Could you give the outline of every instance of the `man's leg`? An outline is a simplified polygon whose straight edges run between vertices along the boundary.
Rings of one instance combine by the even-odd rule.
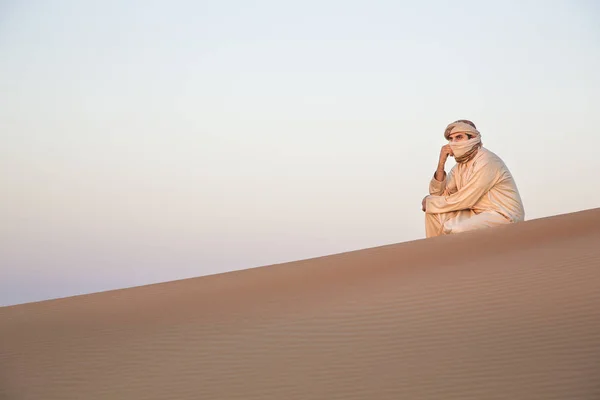
[[[444,214],[439,214],[425,213],[425,223],[426,237],[428,238],[443,235],[442,228],[443,223],[440,216]]]
[[[450,230],[446,226],[452,221],[462,221],[470,217],[475,214],[470,210],[457,211],[437,214],[426,213],[425,216],[426,238],[449,234]]]
[[[447,234],[453,233],[452,234],[471,231],[484,228],[492,227],[509,224],[511,222],[500,214],[495,212],[484,212],[479,214],[474,214],[466,218],[455,218],[446,222],[444,227]]]

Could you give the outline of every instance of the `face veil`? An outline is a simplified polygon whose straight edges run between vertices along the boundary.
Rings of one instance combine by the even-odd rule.
[[[452,149],[456,163],[463,163],[467,162],[473,158],[477,152],[477,151],[482,145],[481,136],[479,131],[471,125],[463,122],[454,122],[447,127],[444,133],[445,138],[449,140],[451,135],[457,133],[464,133],[471,137],[469,140],[457,142],[452,142],[449,144]]]

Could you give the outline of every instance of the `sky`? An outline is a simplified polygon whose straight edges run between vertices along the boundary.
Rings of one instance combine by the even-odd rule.
[[[438,161],[445,125],[459,118],[475,121],[485,146],[503,159],[518,183],[528,220],[599,207],[600,91],[600,7],[595,1],[494,1],[308,0],[297,2],[276,0],[160,1],[0,0],[0,306],[195,277],[425,238],[421,203]]]

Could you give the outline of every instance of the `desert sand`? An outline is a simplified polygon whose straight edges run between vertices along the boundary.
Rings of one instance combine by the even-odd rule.
[[[0,308],[0,399],[275,399],[279,400],[304,399],[480,399],[600,399],[600,208],[464,234],[420,240],[287,263],[191,279]]]

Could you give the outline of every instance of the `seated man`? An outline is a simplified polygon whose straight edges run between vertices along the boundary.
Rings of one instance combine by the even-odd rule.
[[[517,222],[524,220],[524,208],[515,181],[505,164],[498,156],[482,146],[480,133],[472,122],[467,120],[458,120],[447,126],[444,136],[450,143],[442,147],[436,172],[429,185],[429,195],[423,199],[422,209],[426,214],[426,237],[430,237],[463,232]],[[454,156],[456,164],[447,175],[444,169],[448,156]]]

